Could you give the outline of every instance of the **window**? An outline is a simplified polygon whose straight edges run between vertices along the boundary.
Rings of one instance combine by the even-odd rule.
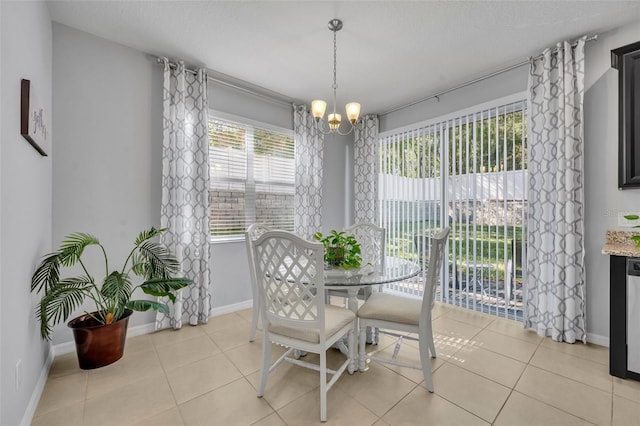
[[[417,260],[424,269],[428,261],[428,236],[435,230],[448,225],[451,229],[448,246],[448,272],[443,278],[436,297],[441,301],[510,318],[520,318],[522,311],[522,291],[526,278],[522,263],[526,245],[527,119],[527,106],[522,94],[428,122],[381,134],[379,155],[380,163],[379,209],[381,226],[386,227],[387,254]],[[401,283],[392,288],[397,291],[418,295],[423,291],[419,277],[414,284]]]
[[[295,168],[293,131],[279,128],[213,112],[209,119],[210,191],[210,205],[211,235],[214,242],[244,238],[243,233],[251,223],[258,222],[280,229],[293,230],[293,210]]]

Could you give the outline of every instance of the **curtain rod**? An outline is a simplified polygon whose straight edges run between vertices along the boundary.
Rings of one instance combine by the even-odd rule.
[[[451,92],[471,85],[490,78],[507,72],[531,63],[532,60],[537,60],[542,58],[543,54],[537,55],[539,56],[529,58],[525,61],[509,66],[505,68],[480,77],[466,82],[456,86],[407,104],[396,107],[382,113],[379,115],[384,115],[401,110],[431,99],[435,99],[439,100],[439,97],[443,95]],[[592,36],[587,36],[586,41],[588,42],[597,40],[598,36],[597,34]],[[577,40],[571,43],[572,47],[577,46]],[[557,52],[557,48],[552,50],[552,54]]]
[[[532,60],[536,60],[542,58],[542,53],[536,57],[530,58],[525,61],[509,66],[505,68],[472,80],[466,82],[451,88],[401,106],[395,107],[378,115],[384,115],[401,110],[431,99],[439,99],[440,96],[507,72],[525,65],[529,64]],[[207,75],[207,79],[214,82],[222,85],[248,94],[278,105],[291,107],[293,100],[283,100],[284,96],[280,98],[266,94],[256,90]],[[171,68],[175,68],[177,63],[170,61],[166,58],[160,57],[156,57],[156,62],[161,65],[166,59]],[[586,42],[598,40],[598,34],[591,36],[587,36]],[[185,67],[185,71],[195,75],[198,71]],[[571,44],[574,48],[577,44],[576,40]],[[557,48],[552,51],[557,53]]]
[[[220,79],[214,77],[207,74],[207,80],[217,83],[222,85],[248,94],[276,104],[291,107],[293,101],[284,100],[284,95],[281,99],[241,85],[236,84]],[[176,63],[162,57],[156,57],[156,62],[159,64],[163,64],[165,60],[168,62],[170,67],[175,69],[178,65]],[[196,70],[185,67],[185,72],[192,74],[197,74]]]

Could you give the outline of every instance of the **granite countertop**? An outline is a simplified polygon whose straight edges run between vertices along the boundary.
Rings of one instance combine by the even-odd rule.
[[[636,247],[636,242],[630,239],[631,236],[638,235],[640,234],[638,232],[630,231],[614,231],[610,230],[606,232],[605,246],[601,249],[603,254],[631,257],[640,257],[640,248]]]

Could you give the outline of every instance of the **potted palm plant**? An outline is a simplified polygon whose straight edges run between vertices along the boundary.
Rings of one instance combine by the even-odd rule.
[[[168,305],[157,300],[131,299],[138,288],[148,295],[166,297],[175,302],[174,292],[193,283],[189,278],[172,276],[179,271],[179,262],[164,246],[151,240],[166,230],[153,227],[139,234],[121,269],[109,272],[109,263],[106,251],[96,237],[86,233],[73,233],[64,238],[58,250],[45,256],[32,276],[31,291],[43,294],[35,311],[41,326],[41,337],[45,340],[50,340],[54,325],[67,320],[72,313],[87,300],[93,302],[96,310],[84,313],[67,324],[73,331],[80,368],[85,369],[97,368],[113,363],[122,357],[128,321],[133,311],[146,311],[150,309],[169,314]],[[97,245],[104,256],[105,277],[99,282],[90,273],[82,259],[85,248]],[[83,272],[80,276],[63,279],[60,274],[61,268],[68,268],[78,264]],[[132,282],[133,275],[142,277],[143,283],[136,285]]]

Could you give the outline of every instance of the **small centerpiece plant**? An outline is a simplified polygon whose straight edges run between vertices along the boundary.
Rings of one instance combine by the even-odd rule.
[[[323,236],[322,232],[318,232],[314,235],[314,239],[324,244],[325,251],[324,256],[324,261],[327,266],[335,268],[352,269],[360,267],[362,261],[360,244],[354,237],[343,232],[332,230],[329,235]]]

